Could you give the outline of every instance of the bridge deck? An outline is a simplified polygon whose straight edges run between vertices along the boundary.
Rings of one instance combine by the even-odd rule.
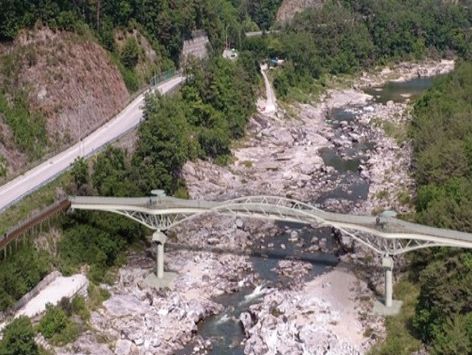
[[[472,234],[416,224],[388,217],[363,216],[326,212],[308,204],[284,198],[268,196],[255,196],[226,201],[187,200],[170,197],[152,197],[126,198],[104,197],[70,197],[71,207],[75,209],[100,210],[125,214],[150,227],[154,227],[132,216],[133,213],[140,213],[149,216],[173,216],[180,215],[179,219],[174,218],[172,222],[168,222],[167,228],[171,228],[182,221],[201,214],[215,212],[221,214],[236,215],[251,217],[311,224],[329,225],[344,230],[352,230],[373,235],[388,240],[400,240],[411,239],[434,245],[443,245],[472,248]]]

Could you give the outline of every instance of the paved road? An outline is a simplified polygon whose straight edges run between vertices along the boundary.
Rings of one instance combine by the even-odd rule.
[[[260,66],[261,72],[262,75],[264,80],[266,91],[266,102],[264,110],[264,113],[269,114],[273,114],[277,112],[277,110],[276,97],[266,73],[266,70],[268,70],[268,68],[267,64],[265,64]]]
[[[246,32],[245,35],[247,37],[252,37],[263,36],[261,35],[266,34],[268,35],[272,33],[272,34],[276,34],[282,32],[278,30],[273,30],[271,31],[262,31]]]
[[[69,168],[76,158],[81,157],[85,157],[91,155],[108,143],[115,140],[125,133],[131,130],[139,124],[143,117],[143,113],[142,109],[145,93],[144,93],[131,102],[124,110],[112,119],[78,143],[72,146],[66,150],[51,158],[4,185],[0,187],[0,212],[53,179]],[[184,81],[184,77],[179,75],[157,86],[157,88],[161,94],[167,93],[175,88]]]

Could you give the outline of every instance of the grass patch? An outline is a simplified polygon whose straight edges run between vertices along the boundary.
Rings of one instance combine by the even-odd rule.
[[[373,126],[381,128],[385,133],[389,137],[393,138],[399,144],[403,144],[408,138],[408,133],[409,127],[407,123],[401,124],[396,123],[389,121],[384,120],[379,117],[372,119]]]
[[[386,135],[396,140],[399,144],[402,143],[407,140],[408,134],[407,135],[408,129],[406,124],[396,124],[389,121],[384,121],[382,125],[383,130],[385,131]]]
[[[402,190],[397,193],[397,199],[401,205],[407,206],[412,205],[412,198],[410,192],[407,190]]]
[[[19,90],[12,99],[8,99],[4,92],[0,92],[0,113],[4,115],[6,121],[12,131],[16,145],[32,159],[37,159],[42,156],[48,144],[44,117],[39,113],[30,111],[27,101],[27,96],[25,92]]]
[[[382,190],[378,192],[375,195],[376,198],[380,200],[387,199],[388,197],[388,190]]]
[[[0,155],[0,177],[2,177],[6,176],[7,172],[7,163],[6,158]]]
[[[91,282],[89,285],[88,290],[88,297],[87,302],[88,308],[91,312],[97,309],[101,306],[103,302],[110,298],[110,294],[109,291],[98,286]]]
[[[246,160],[241,163],[247,168],[252,168],[253,166],[253,162],[249,160]]]
[[[415,308],[419,292],[419,287],[415,285],[411,282],[405,279],[400,281],[395,285],[394,292],[395,298],[404,301],[399,315],[386,318],[385,323],[387,334],[385,341],[374,346],[369,353],[371,355],[408,355],[420,349],[422,342],[413,336],[411,321],[415,313]]]

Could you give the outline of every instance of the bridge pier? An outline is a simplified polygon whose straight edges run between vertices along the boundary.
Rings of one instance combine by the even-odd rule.
[[[393,301],[393,282],[392,278],[393,268],[393,259],[392,257],[387,255],[383,257],[382,261],[382,265],[384,269],[385,273],[385,299],[384,303],[385,307],[389,308],[392,307]]]
[[[153,233],[152,240],[152,242],[156,244],[156,273],[157,279],[163,279],[164,277],[164,247],[166,240],[167,242],[167,237],[164,233],[159,230],[157,230],[157,231]]]
[[[156,230],[152,236],[152,242],[155,246],[156,250],[156,263],[155,272],[151,272],[145,279],[144,284],[150,287],[158,289],[165,288],[172,288],[174,280],[177,275],[175,272],[164,272],[164,250],[165,244],[167,240],[167,236],[160,230]]]
[[[402,305],[402,301],[393,300],[393,269],[394,263],[393,258],[387,254],[382,257],[382,266],[384,270],[385,283],[384,300],[383,302],[377,300],[374,305],[374,312],[383,316],[389,316],[394,315],[399,313]]]

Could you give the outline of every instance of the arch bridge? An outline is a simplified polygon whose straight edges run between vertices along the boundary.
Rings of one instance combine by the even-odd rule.
[[[445,246],[449,247],[472,248],[472,234],[426,226],[403,221],[387,215],[371,216],[363,216],[326,212],[309,204],[288,198],[272,196],[248,196],[225,201],[186,200],[166,196],[161,192],[157,191],[155,196],[139,198],[91,197],[70,197],[71,208],[81,210],[107,211],[125,216],[155,231],[153,239],[157,246],[157,277],[162,278],[164,274],[164,246],[166,239],[164,232],[187,221],[208,214],[254,218],[308,224],[319,227],[328,226],[333,227],[374,251],[382,256],[382,265],[385,270],[385,307],[392,308],[392,284],[393,256],[424,248]]]

